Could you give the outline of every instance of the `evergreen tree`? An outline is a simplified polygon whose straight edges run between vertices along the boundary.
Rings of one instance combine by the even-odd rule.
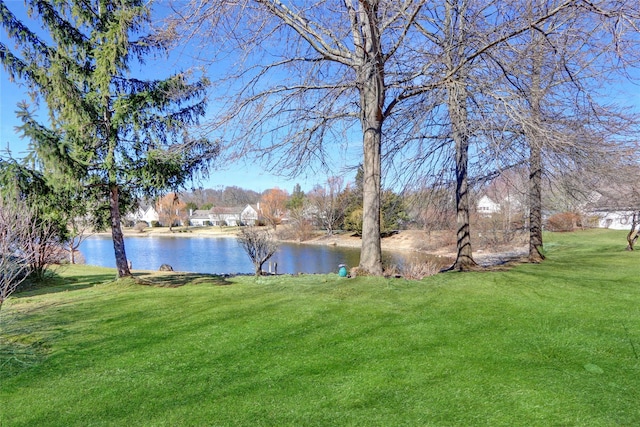
[[[382,193],[382,205],[381,209],[382,225],[382,232],[387,233],[396,230],[402,229],[409,220],[409,216],[408,216],[403,198],[399,195],[390,190],[384,190]]]
[[[359,165],[353,183],[348,185],[343,192],[342,198],[344,201],[344,216],[345,218],[343,226],[344,229],[350,231],[354,231],[360,235],[362,231],[363,199],[363,187],[364,173],[362,165]]]
[[[8,9],[4,1],[0,0],[0,23],[15,44],[14,51],[0,43],[0,60],[12,79],[22,81],[38,96],[34,99],[45,101],[50,112],[47,125],[39,124],[26,107],[22,108],[23,134],[32,140],[32,148],[45,172],[61,177],[57,181],[64,185],[83,186],[97,203],[95,214],[106,211],[112,232],[118,277],[130,276],[121,227],[121,211],[138,197],[155,197],[166,191],[180,189],[195,173],[206,173],[208,163],[218,154],[218,146],[202,138],[193,138],[188,130],[205,112],[206,80],[191,82],[186,73],[176,74],[164,80],[143,80],[132,77],[130,66],[144,61],[144,54],[163,47],[152,37],[141,36],[150,18],[150,11],[145,0],[26,0],[30,20],[23,23]],[[44,36],[30,28],[31,24],[39,26],[48,33]]]
[[[304,204],[305,194],[302,190],[300,184],[296,183],[294,187],[290,198],[287,204],[287,209],[294,211],[298,211],[302,209]]]

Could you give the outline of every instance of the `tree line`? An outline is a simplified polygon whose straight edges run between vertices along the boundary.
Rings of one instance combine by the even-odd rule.
[[[219,83],[232,88],[219,99],[223,112],[207,125],[231,146],[231,157],[254,155],[293,175],[301,170],[327,161],[336,141],[361,140],[363,176],[361,271],[381,274],[382,181],[393,179],[404,181],[409,186],[449,186],[455,188],[457,257],[452,270],[463,270],[475,268],[471,246],[469,189],[470,181],[524,165],[530,174],[528,188],[530,261],[542,261],[542,188],[544,178],[580,170],[607,171],[605,163],[620,164],[634,162],[636,117],[610,100],[606,95],[638,65],[638,3],[630,1],[518,0],[449,0],[442,2],[369,0],[321,1],[310,4],[277,0],[220,0],[209,2],[174,2],[178,17],[170,18],[164,38],[178,44],[195,39],[208,48],[198,52],[203,62],[212,66],[236,52],[239,56]]]
[[[205,176],[215,162],[255,157],[284,174],[327,168],[338,145],[346,149],[359,140],[361,172],[361,212],[347,215],[344,221],[361,222],[361,272],[382,274],[381,240],[385,197],[383,182],[394,181],[409,188],[442,188],[454,191],[457,255],[451,270],[475,269],[472,250],[470,187],[478,180],[522,166],[528,173],[529,259],[542,261],[542,191],[545,178],[596,169],[603,176],[614,176],[611,165],[624,166],[635,163],[637,119],[607,95],[637,67],[640,8],[636,1],[580,0],[448,0],[443,2],[379,0],[324,0],[311,3],[276,0],[218,0],[169,3],[173,13],[156,20],[147,2],[106,0],[72,1],[27,0],[29,20],[23,22],[0,0],[0,22],[14,45],[0,44],[0,60],[9,76],[29,88],[34,100],[18,105],[22,135],[31,141],[32,155],[25,166],[42,174],[52,192],[71,194],[93,219],[111,228],[119,277],[129,276],[121,225],[122,213],[142,197],[152,198],[185,188],[194,176]],[[217,71],[214,81],[194,69],[153,81],[132,77],[131,65],[143,63],[149,55],[187,47],[202,67]],[[39,122],[33,113],[38,101],[45,103],[49,113],[46,123]],[[207,116],[207,97],[217,96],[217,111]]]

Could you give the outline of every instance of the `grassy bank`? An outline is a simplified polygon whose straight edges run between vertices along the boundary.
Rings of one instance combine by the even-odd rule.
[[[222,279],[203,276],[144,278],[155,287],[112,281],[114,270],[88,267],[69,268],[48,288],[21,294],[7,302],[0,313],[2,336],[0,343],[0,426],[54,426],[351,425],[600,426],[640,424],[640,279],[638,275],[638,253],[625,252],[624,232],[595,231],[547,235],[547,261],[540,265],[521,265],[506,271],[438,275],[419,282],[378,278],[341,279],[335,275]]]

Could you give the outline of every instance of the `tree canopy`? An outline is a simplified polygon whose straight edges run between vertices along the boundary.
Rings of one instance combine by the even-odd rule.
[[[219,151],[218,145],[195,133],[193,127],[205,113],[207,79],[192,80],[190,73],[182,72],[163,79],[146,79],[134,77],[130,65],[144,63],[145,55],[164,46],[151,36],[144,35],[150,19],[148,3],[141,0],[75,0],[64,2],[49,0],[27,0],[30,21],[20,22],[4,2],[0,0],[0,23],[15,44],[15,49],[0,43],[0,60],[12,78],[24,83],[34,94],[34,102],[45,101],[49,114],[47,123],[38,122],[26,105],[21,106],[22,134],[32,141],[32,148],[44,173],[57,177],[61,185],[83,186],[97,202],[96,210],[108,210],[119,276],[129,275],[121,227],[121,210],[130,205],[136,196],[156,196],[170,189],[176,190],[186,185],[195,174],[204,173]]]

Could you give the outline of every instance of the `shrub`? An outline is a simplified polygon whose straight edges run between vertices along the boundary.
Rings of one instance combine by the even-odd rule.
[[[353,231],[359,234],[362,233],[363,213],[362,209],[359,208],[350,213],[344,220],[344,229],[348,231]]]
[[[139,221],[135,224],[134,229],[135,230],[140,233],[144,232],[144,231],[148,226],[148,224],[144,221]]]
[[[285,226],[280,227],[277,233],[278,239],[283,240],[295,240],[301,242],[311,239],[314,235],[314,229],[313,225],[310,221],[302,219],[304,220],[296,220],[289,224]]]
[[[240,232],[238,236],[238,242],[250,258],[254,266],[254,271],[256,276],[261,275],[262,265],[278,250],[278,243],[270,230],[262,230],[255,227],[245,227]]]
[[[434,260],[426,260],[428,261],[406,263],[401,266],[399,270],[400,275],[406,279],[411,280],[421,280],[426,277],[432,276],[438,273],[442,270],[443,266],[438,262]]]
[[[579,225],[580,221],[580,217],[578,214],[570,212],[562,212],[551,216],[547,219],[546,226],[549,231],[560,232],[572,231]]]

